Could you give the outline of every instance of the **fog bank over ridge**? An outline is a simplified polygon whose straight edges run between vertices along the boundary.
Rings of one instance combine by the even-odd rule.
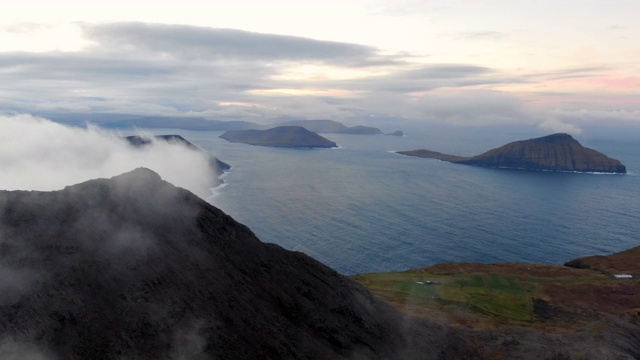
[[[164,179],[180,187],[187,189],[205,199],[211,196],[209,189],[215,182],[216,174],[210,166],[206,153],[191,149],[186,146],[152,139],[152,145],[144,148],[135,148],[122,139],[118,133],[107,131],[94,126],[83,128],[65,126],[43,118],[23,114],[14,116],[0,116],[0,166],[3,170],[0,174],[0,188],[6,190],[58,190],[70,185],[97,178],[111,177],[139,167],[146,167],[155,171]]]

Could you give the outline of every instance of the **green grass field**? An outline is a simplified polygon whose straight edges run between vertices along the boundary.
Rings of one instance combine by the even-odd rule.
[[[397,272],[395,273],[369,274],[357,275],[354,279],[374,291],[381,291],[403,303],[421,301],[438,301],[469,308],[486,314],[518,321],[529,321],[533,319],[531,295],[515,277],[499,275],[467,274],[452,276],[446,276],[409,272]],[[438,284],[427,284],[428,280]]]

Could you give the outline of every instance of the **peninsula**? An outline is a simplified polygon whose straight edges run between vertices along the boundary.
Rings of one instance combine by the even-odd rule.
[[[622,174],[626,173],[626,167],[619,160],[613,159],[595,150],[582,146],[579,142],[569,135],[564,133],[558,133],[542,137],[509,143],[476,156],[466,157],[445,154],[424,149],[408,151],[399,151],[398,154],[442,160],[458,164],[475,165],[485,167],[555,171],[589,172],[606,173],[617,173]]]
[[[243,143],[260,146],[281,147],[308,148],[330,148],[337,147],[337,144],[301,126],[281,126],[265,130],[234,130],[226,132],[219,137],[228,141],[238,143]]]

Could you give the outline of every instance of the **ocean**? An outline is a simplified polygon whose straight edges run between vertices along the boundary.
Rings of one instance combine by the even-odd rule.
[[[576,257],[617,252],[640,244],[640,142],[633,139],[577,138],[581,143],[622,161],[630,172],[625,175],[591,174],[493,169],[453,164],[436,160],[398,155],[394,151],[422,148],[459,155],[475,155],[508,142],[541,136],[524,131],[486,132],[432,132],[426,129],[407,130],[405,137],[332,134],[322,134],[341,146],[337,149],[297,149],[261,147],[230,143],[218,137],[221,133],[154,129],[155,134],[177,133],[231,165],[231,171],[222,176],[225,184],[212,190],[211,202],[248,227],[264,242],[276,243],[287,249],[304,252],[344,274],[409,270],[444,262],[529,262],[549,264],[561,264]]]

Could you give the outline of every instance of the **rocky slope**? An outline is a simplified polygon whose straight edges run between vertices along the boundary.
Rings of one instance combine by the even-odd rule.
[[[400,151],[399,154],[422,157],[433,158],[454,163],[490,167],[539,170],[587,172],[618,173],[626,173],[626,168],[620,161],[610,158],[595,150],[584,147],[577,141],[567,134],[560,133],[538,138],[513,142],[473,157],[463,157],[443,154],[427,150]]]
[[[296,147],[319,148],[328,148],[337,147],[336,143],[329,140],[319,135],[300,126],[281,126],[265,130],[234,130],[226,132],[219,136],[228,141],[233,142],[246,143],[251,145],[281,147]]]
[[[189,192],[163,181],[151,170],[139,169],[117,177],[90,181],[53,192],[0,191],[0,355],[10,358],[84,359],[400,359],[473,359],[467,343],[453,330],[434,322],[410,320],[354,282],[302,253],[287,251],[276,245],[261,243],[249,229]]]

